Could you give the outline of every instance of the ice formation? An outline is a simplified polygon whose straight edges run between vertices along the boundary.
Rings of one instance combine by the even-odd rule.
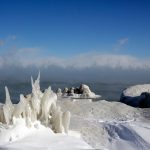
[[[59,87],[56,93],[57,95],[57,96],[61,97],[62,95],[62,91]]]
[[[44,93],[41,92],[40,87],[40,72],[37,78],[34,83],[32,76],[31,78],[32,92],[32,93],[25,96],[22,94],[20,94],[20,100],[18,104],[12,104],[10,97],[9,91],[7,87],[5,87],[6,99],[5,104],[1,105],[0,106],[0,122],[4,124],[11,125],[15,124],[14,123],[14,118],[21,118],[25,119],[26,125],[28,127],[30,127],[32,122],[39,121],[44,125],[48,127],[52,127],[53,131],[57,133],[61,133],[63,132],[68,133],[70,121],[70,112],[66,111],[67,112],[62,112],[60,107],[56,105],[57,97],[56,93],[54,93],[51,89],[51,87],[48,87],[48,89],[45,89]]]
[[[94,98],[96,96],[95,93],[90,90],[89,86],[88,86],[84,84],[83,83],[80,87],[80,91],[82,92],[81,97],[86,98]]]
[[[9,92],[7,87],[5,87],[6,98],[5,105],[3,107],[3,111],[5,122],[8,124],[10,124],[11,120],[12,122],[12,117],[14,109],[13,105],[11,101]]]
[[[67,97],[78,98],[82,98],[80,99],[85,98],[83,99],[88,98],[98,98],[102,97],[100,95],[96,95],[95,93],[91,91],[88,85],[83,84],[82,83],[78,89],[78,87],[76,88],[73,87],[69,88],[65,87],[63,91],[62,93],[62,91],[59,87],[57,91],[57,93],[56,91],[58,97]]]

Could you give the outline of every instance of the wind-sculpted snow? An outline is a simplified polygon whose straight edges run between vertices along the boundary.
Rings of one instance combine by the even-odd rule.
[[[149,141],[150,139],[148,134],[150,133],[149,129],[148,129],[144,126],[140,126],[141,123],[139,124],[135,122],[119,122],[121,123],[115,122],[106,122],[96,123],[94,122],[84,127],[83,126],[81,132],[84,140],[93,147],[98,148],[104,150],[120,150],[120,149],[124,150],[128,149],[135,150],[149,150],[150,148],[150,143]],[[141,133],[142,131],[142,135]]]
[[[134,108],[122,103],[118,102],[109,102],[104,100],[96,102],[90,102],[86,100],[80,101],[75,101],[63,100],[61,102],[59,101],[56,102],[62,107],[62,110],[69,110],[72,114],[70,127],[71,129],[80,131],[83,138],[88,144],[97,149],[108,150],[120,150],[120,149],[124,150],[128,149],[137,150],[146,150],[150,149],[150,136],[149,138],[150,130],[150,124],[149,126],[150,121],[144,118],[143,110],[138,108]]]

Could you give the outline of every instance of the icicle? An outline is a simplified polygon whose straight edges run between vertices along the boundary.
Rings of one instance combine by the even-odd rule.
[[[41,91],[40,90],[40,70],[37,78],[35,81],[34,86],[37,92]]]
[[[11,107],[12,107],[12,103],[10,97],[9,91],[7,87],[8,86],[5,86],[5,90],[6,98],[5,104],[10,106]]]
[[[71,115],[69,111],[65,111],[67,112],[63,112],[62,119],[62,124],[64,128],[64,132],[68,134],[69,127],[70,123],[70,119]]]
[[[40,81],[40,70],[38,74],[37,81],[41,82]]]
[[[33,90],[34,85],[33,78],[31,75],[31,84]]]
[[[12,115],[13,111],[14,108],[10,98],[9,90],[8,90],[7,86],[5,86],[5,90],[6,98],[5,103],[3,107],[4,117],[7,124],[11,124],[10,123],[12,119]]]

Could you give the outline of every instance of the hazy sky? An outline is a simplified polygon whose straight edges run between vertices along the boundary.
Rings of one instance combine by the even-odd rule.
[[[130,70],[134,72],[141,70],[147,73],[150,69],[150,1],[148,0],[72,0],[0,0],[0,67],[2,71],[7,70],[6,73],[20,67],[27,68],[25,69],[35,66],[39,69],[48,68],[55,66],[62,69],[66,69],[66,71],[75,69],[81,72],[81,71],[85,69],[90,71],[94,69],[96,74],[99,71],[106,70],[110,71],[111,69],[115,70],[127,70],[130,74]]]

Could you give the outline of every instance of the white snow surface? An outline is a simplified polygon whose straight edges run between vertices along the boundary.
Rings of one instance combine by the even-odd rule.
[[[127,150],[125,149],[134,150],[150,150],[150,109],[146,109],[134,108],[122,103],[118,102],[109,102],[104,100],[92,102],[92,101],[88,99],[80,100],[74,100],[65,99],[57,101],[57,97],[55,93],[50,88],[46,89],[43,94],[40,90],[40,72],[37,79],[34,83],[31,76],[32,89],[32,93],[25,99],[24,95],[20,95],[20,103],[13,105],[10,98],[9,92],[7,87],[5,87],[6,95],[6,100],[4,105],[0,104],[0,121],[3,123],[0,123],[0,150],[61,150],[92,149],[92,148],[104,150]],[[143,92],[149,92],[150,85],[138,85],[129,88],[123,92],[129,96],[139,96]],[[92,93],[87,85],[82,85],[84,98],[95,96],[93,92]],[[70,113],[71,115],[71,121],[70,118]],[[68,131],[68,126],[70,128]],[[65,132],[63,132],[63,127]]]
[[[144,115],[150,114],[150,109],[146,109],[134,108],[122,103],[118,102],[109,102],[104,100],[95,102],[91,102],[86,100],[80,101],[71,101],[67,99],[65,100],[60,100],[56,103],[62,107],[62,111],[69,110],[71,113],[71,119],[70,130],[68,135],[59,133],[55,134],[48,126],[47,128],[37,121],[33,123],[30,128],[26,127],[24,119],[18,119],[14,118],[15,126],[10,126],[12,125],[7,126],[3,124],[0,124],[0,150],[39,150],[63,150],[86,149],[91,149],[93,148],[103,150],[140,150],[150,150],[150,121],[148,117],[147,118],[142,114],[147,113]]]
[[[108,102],[104,100],[96,102],[92,102],[80,101],[71,102],[66,100],[67,101],[60,102],[61,108],[65,110],[66,109],[70,111],[72,115],[71,120],[71,129],[80,131],[81,134],[83,139],[90,145],[94,148],[96,149],[105,150],[128,150],[126,149],[133,150],[149,150],[150,148],[150,123],[149,118],[145,118],[143,115],[143,110],[138,108],[134,108],[122,103],[118,102]],[[147,108],[146,112],[150,112]]]
[[[139,96],[142,94],[140,93],[146,92],[150,93],[150,84],[143,84],[141,85],[137,85],[131,86],[123,91],[124,96],[131,96],[132,97]]]
[[[86,143],[81,138],[79,133],[71,131],[70,130],[69,135],[63,134],[55,134],[50,128],[46,128],[46,127],[40,124],[41,123],[37,121],[33,123],[31,128],[26,127],[25,120],[20,118],[21,119],[15,119],[14,117],[15,125],[13,126],[9,126],[2,124],[0,124],[0,150],[33,150],[37,149],[42,150],[66,150],[87,149],[91,149],[91,147]]]

